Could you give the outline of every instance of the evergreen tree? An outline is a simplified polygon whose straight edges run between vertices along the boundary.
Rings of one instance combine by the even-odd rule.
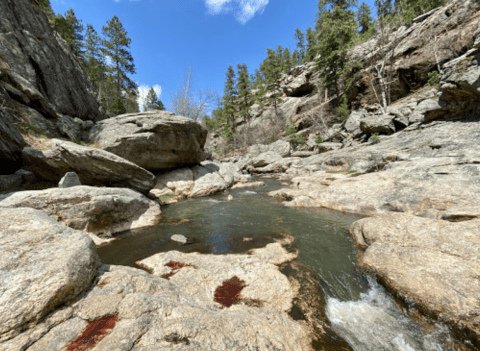
[[[400,9],[402,18],[406,24],[410,24],[414,18],[422,14],[427,12],[432,9],[441,6],[445,5],[445,0],[401,0],[398,5],[399,9]]]
[[[288,48],[286,48],[283,52],[282,58],[281,63],[282,61],[282,71],[286,73],[288,73],[293,66],[292,60],[290,52]]]
[[[140,112],[138,102],[137,103],[138,97],[138,92],[136,88],[135,90],[131,90],[127,92],[124,92],[124,96],[126,113],[136,113]]]
[[[294,37],[297,41],[296,46],[296,50],[293,52],[297,52],[297,60],[298,64],[302,64],[304,59],[306,50],[305,46],[304,35],[301,30],[298,27],[295,32]]]
[[[346,76],[347,62],[347,50],[354,44],[357,37],[357,24],[355,20],[354,12],[349,9],[349,7],[355,5],[354,0],[320,0],[319,4],[320,12],[318,18],[321,30],[320,34],[322,39],[317,45],[317,49],[320,56],[317,61],[317,66],[321,72],[326,89],[337,88],[340,78]]]
[[[224,88],[223,103],[222,111],[223,113],[223,117],[226,123],[223,131],[224,135],[229,142],[233,141],[235,137],[235,98],[237,94],[237,90],[235,86],[235,73],[232,66],[229,66],[226,75],[226,80]]]
[[[81,20],[77,19],[73,9],[69,9],[64,16],[66,22],[71,28],[70,34],[72,38],[72,43],[71,45],[74,53],[77,58],[82,59],[84,48],[84,34],[83,36],[84,27]]]
[[[356,17],[358,24],[361,29],[359,32],[361,36],[362,41],[366,40],[373,36],[375,32],[375,28],[371,14],[371,10],[369,6],[363,1],[356,13]]]
[[[101,53],[101,39],[96,31],[92,25],[88,24],[87,26],[84,43],[84,47],[83,60],[89,77],[98,92],[100,86],[100,82],[104,79],[104,75],[106,70],[104,59]]]
[[[40,6],[42,10],[45,14],[51,25],[55,22],[54,21],[55,16],[52,9],[51,5],[50,0],[38,0]]]
[[[316,54],[317,34],[311,27],[309,27],[306,32],[307,42],[307,46],[305,56],[305,62],[311,61],[315,58]]]
[[[236,86],[237,94],[237,98],[239,101],[240,108],[239,115],[243,117],[245,121],[250,119],[248,111],[251,104],[251,86],[249,78],[248,69],[246,64],[238,64],[237,69],[238,77]]]
[[[165,110],[165,108],[162,102],[158,99],[157,94],[152,86],[148,91],[144,106],[143,107],[144,111],[153,110]]]
[[[127,35],[127,33],[117,16],[114,16],[107,24],[107,26],[102,26],[102,32],[106,39],[103,42],[102,53],[111,60],[112,63],[109,69],[112,78],[112,82],[115,86],[116,90],[115,95],[115,107],[121,106],[120,105],[117,100],[122,99],[122,91],[128,92],[136,89],[137,87],[135,83],[129,78],[127,74],[135,74],[135,67],[132,55],[128,50],[131,40]]]
[[[61,38],[65,40],[68,45],[73,48],[74,48],[75,44],[75,41],[73,29],[62,14],[57,14],[54,16],[53,27],[54,25],[54,30],[60,34]]]
[[[317,26],[321,31],[319,34],[322,39],[317,46],[319,57],[316,62],[323,78],[322,80],[326,89],[332,89],[336,90],[338,97],[343,91],[347,92],[352,83],[352,79],[347,79],[348,75],[355,64],[348,61],[347,54],[347,50],[356,42],[358,34],[357,30],[358,26],[355,17],[355,13],[349,8],[356,5],[356,0],[320,0]],[[341,103],[338,110],[341,119],[348,117],[347,96],[345,92],[341,98]]]
[[[267,49],[268,56],[267,61],[268,63],[265,68],[266,70],[265,74],[267,78],[266,83],[262,92],[263,92],[265,97],[267,92],[271,92],[268,98],[268,102],[272,103],[275,111],[275,115],[278,116],[277,106],[284,101],[280,99],[281,94],[282,96],[280,85],[280,79],[282,71],[281,59],[276,52],[270,49]]]
[[[300,55],[299,51],[295,50],[292,55],[292,64],[293,66],[297,66],[301,64],[302,63],[301,54]]]

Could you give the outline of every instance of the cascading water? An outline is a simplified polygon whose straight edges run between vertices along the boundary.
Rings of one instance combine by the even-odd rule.
[[[158,227],[127,232],[112,243],[98,250],[102,262],[134,266],[135,262],[159,252],[172,250],[219,254],[240,253],[256,247],[263,247],[284,233],[296,237],[295,248],[299,250],[298,260],[314,270],[327,301],[326,312],[334,330],[347,341],[355,351],[451,351],[448,345],[449,329],[442,325],[425,325],[412,319],[395,304],[391,296],[372,279],[361,274],[357,267],[355,249],[349,237],[348,228],[359,216],[318,209],[287,208],[280,206],[280,200],[266,196],[266,192],[278,189],[281,185],[276,181],[266,179],[267,187],[230,191],[235,200],[227,203],[225,194],[205,198],[191,199],[164,208],[164,223]],[[197,243],[180,247],[169,239],[174,233],[196,238]]]
[[[355,301],[344,301],[331,297],[327,298],[327,305],[326,309],[327,315],[334,329],[357,351],[414,351],[418,350],[433,351],[442,351],[448,349],[443,345],[437,341],[443,337],[448,337],[448,328],[440,324],[435,325],[434,330],[430,333],[425,334],[421,332],[417,323],[411,320],[393,301],[383,288],[372,279],[368,277],[370,287],[368,291],[361,294],[359,299]]]

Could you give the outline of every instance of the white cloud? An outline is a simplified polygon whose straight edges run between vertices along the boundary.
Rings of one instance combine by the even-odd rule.
[[[204,0],[209,13],[214,15],[224,13],[234,13],[236,20],[243,24],[247,22],[257,14],[257,13],[262,14],[269,2],[269,0]]]
[[[141,111],[143,111],[143,106],[145,102],[148,92],[149,91],[151,87],[147,85],[140,85],[138,88],[138,93],[137,102]],[[162,92],[162,89],[160,85],[154,85],[153,88],[157,95],[157,97],[159,100]]]

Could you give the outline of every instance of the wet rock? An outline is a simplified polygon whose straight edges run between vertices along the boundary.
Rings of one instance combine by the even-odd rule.
[[[208,131],[199,124],[188,118],[177,116],[170,112],[162,111],[148,111],[142,113],[122,115],[104,120],[95,124],[89,132],[89,138],[102,146],[103,149],[130,161],[148,170],[156,171],[191,166],[199,163],[206,158],[203,149]]]
[[[236,184],[231,187],[232,190],[239,189],[244,189],[256,187],[260,187],[265,186],[265,182],[261,181],[257,181],[259,182],[238,183]]]
[[[79,179],[77,174],[74,172],[67,172],[64,177],[63,176],[59,183],[59,185],[58,183],[59,188],[65,188],[82,185]]]
[[[234,199],[232,195],[228,195],[227,200],[227,202],[233,201]]]
[[[2,343],[18,335],[26,328],[33,327],[43,319],[46,315],[66,301],[70,300],[89,287],[96,272],[98,260],[93,242],[85,233],[72,229],[60,224],[42,212],[28,208],[9,209],[1,208],[0,213],[0,268],[2,283],[0,287],[0,348],[4,349]]]
[[[423,312],[432,316],[449,325],[457,335],[477,348],[480,346],[480,334],[478,308],[480,301],[480,281],[475,278],[480,267],[479,255],[480,247],[479,233],[480,223],[478,219],[456,223],[417,217],[409,214],[395,213],[387,213],[355,222],[350,229],[354,242],[367,251],[359,257],[360,265],[376,276],[388,289],[408,303],[416,306]]]
[[[148,192],[154,185],[154,175],[142,168],[116,155],[106,151],[89,147],[81,146],[71,142],[63,141],[56,139],[52,139],[49,144],[50,148],[42,151],[27,147],[23,150],[23,156],[30,169],[40,177],[57,183],[66,172],[73,171],[77,173],[82,184],[93,185],[103,184],[108,185],[129,187],[143,193]]]
[[[124,188],[99,188],[87,186],[76,186],[68,188],[53,188],[37,191],[22,191],[14,193],[0,202],[0,208],[9,208],[28,207],[43,211],[60,222],[74,229],[82,230],[90,234],[108,237],[117,232],[150,226],[158,224],[161,212],[160,205],[135,191]]]

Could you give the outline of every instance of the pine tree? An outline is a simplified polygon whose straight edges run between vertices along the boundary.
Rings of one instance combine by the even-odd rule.
[[[283,102],[280,98],[281,94],[282,96],[280,85],[280,79],[282,71],[281,59],[276,52],[270,49],[267,49],[268,56],[267,59],[268,64],[266,67],[266,76],[267,78],[265,86],[265,96],[267,92],[271,92],[268,99],[268,102],[272,103],[275,111],[275,115],[278,116],[278,112],[277,109],[279,104]]]
[[[111,112],[117,113],[121,108],[121,104],[117,101],[123,98],[122,92],[136,91],[137,85],[129,78],[127,74],[135,74],[135,67],[133,58],[131,54],[128,50],[131,40],[127,35],[127,33],[117,16],[114,16],[107,24],[107,26],[102,26],[102,33],[106,38],[103,43],[102,53],[111,60],[112,64],[109,70],[111,74],[113,84],[115,85],[116,90],[114,99],[116,110]]]
[[[42,10],[45,14],[51,25],[54,23],[55,16],[52,9],[51,5],[50,0],[38,0],[40,6]]]
[[[362,29],[359,31],[362,41],[366,40],[373,36],[375,32],[375,28],[371,14],[371,10],[369,6],[363,1],[358,9],[356,14],[356,18],[358,22],[359,27]]]
[[[307,44],[305,56],[305,62],[311,61],[315,58],[316,54],[317,34],[311,27],[309,27],[306,32]]]
[[[88,24],[87,26],[84,43],[83,61],[87,71],[88,76],[94,85],[98,94],[100,87],[100,82],[104,79],[104,75],[106,71],[106,67],[104,61],[104,59],[101,53],[101,39],[96,31],[92,25]]]
[[[293,66],[292,60],[290,52],[288,48],[286,48],[283,52],[282,58],[281,63],[282,61],[282,70],[284,73],[288,73]]]
[[[414,18],[422,14],[427,12],[432,9],[441,6],[445,5],[445,0],[401,0],[398,6],[401,11],[402,18],[406,24],[410,24]]]
[[[229,66],[226,75],[226,80],[224,88],[223,102],[223,106],[222,110],[224,118],[226,124],[223,131],[224,136],[226,137],[227,141],[232,142],[235,137],[235,98],[237,94],[237,90],[235,86],[235,73],[232,66]]]
[[[249,78],[248,69],[246,64],[238,64],[237,69],[238,77],[236,86],[237,94],[237,98],[239,101],[240,108],[239,115],[245,119],[243,120],[249,120],[250,118],[248,111],[251,104],[251,86]]]
[[[73,52],[77,58],[82,59],[84,48],[84,34],[83,36],[84,27],[81,20],[77,19],[73,9],[69,9],[64,16],[66,23],[71,27],[72,44]]]
[[[165,108],[162,102],[158,99],[157,94],[153,87],[149,89],[149,90],[143,107],[144,111],[153,110],[165,110]]]
[[[317,50],[320,55],[317,61],[317,65],[323,77],[323,82],[327,89],[338,88],[338,84],[341,77],[346,75],[347,63],[347,50],[354,44],[357,37],[357,24],[355,20],[354,12],[348,8],[355,5],[355,0],[319,0],[319,6],[320,12],[318,16],[318,28],[322,31],[318,34],[322,37],[317,46]]]
[[[302,60],[301,57],[301,53],[300,55],[299,51],[295,50],[292,55],[292,64],[293,66],[297,66],[301,64]]]
[[[332,89],[336,90],[338,97],[342,92],[341,103],[338,110],[341,119],[348,117],[347,96],[346,92],[350,87],[353,79],[347,79],[350,71],[355,64],[348,61],[347,54],[347,50],[356,42],[358,35],[357,29],[358,25],[355,19],[355,14],[350,8],[356,5],[356,0],[319,0],[319,13],[317,16],[317,27],[320,30],[319,35],[323,39],[318,42],[317,47],[319,56],[316,62],[322,76],[323,84],[327,90]],[[341,82],[344,87],[339,87]]]
[[[305,39],[304,35],[298,27],[295,32],[294,37],[297,41],[296,45],[296,49],[299,51],[295,50],[298,54],[299,56],[298,60],[298,64],[303,64],[303,62],[305,55],[305,51],[306,51],[304,39]]]

